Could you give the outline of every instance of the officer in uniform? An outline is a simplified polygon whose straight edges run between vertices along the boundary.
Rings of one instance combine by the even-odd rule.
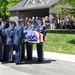
[[[9,23],[9,27],[6,29],[5,30],[6,43],[6,48],[7,56],[7,60],[10,64],[12,62],[13,52],[13,36],[14,32],[13,34],[14,30],[13,32],[14,28],[13,30],[14,26],[14,21],[10,21]]]
[[[4,19],[1,23],[0,28],[0,60],[3,61],[4,49],[5,39],[4,34],[6,23],[6,21]]]
[[[24,60],[25,58],[25,44],[26,43],[22,42],[22,52],[21,59]],[[22,27],[23,31],[28,27],[24,24],[24,20],[22,18]],[[24,39],[24,36],[23,37]]]
[[[26,47],[27,55],[27,60],[32,60],[32,53],[33,45],[29,43],[26,43]],[[29,21],[27,22],[27,26],[26,30],[33,30],[32,25],[31,27],[32,23],[33,22]]]
[[[43,37],[45,41],[46,32],[46,28],[42,23],[42,19],[41,18],[37,18],[37,24],[35,29],[37,29],[35,30],[43,34]],[[38,43],[37,45],[36,43],[37,51],[38,58],[37,62],[43,62],[43,43]]]
[[[16,65],[21,63],[21,59],[22,49],[22,45],[23,35],[23,31],[22,27],[23,23],[23,20],[18,20],[18,26],[15,26],[14,31],[14,40],[13,38],[15,53],[16,51],[15,57],[15,61]]]

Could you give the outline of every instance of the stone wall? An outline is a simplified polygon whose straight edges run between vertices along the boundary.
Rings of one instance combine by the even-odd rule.
[[[19,18],[21,18],[25,19],[25,17],[34,17],[32,16],[37,17],[35,16],[42,17],[49,16],[49,9],[41,9],[43,10],[40,9],[38,10],[34,10],[24,11],[20,11],[19,14]]]
[[[12,20],[16,22],[16,24],[19,18],[18,16],[19,14],[19,12],[17,11],[12,11],[14,12],[10,12],[10,20]]]
[[[56,8],[53,7],[55,6],[49,8],[49,15],[51,15],[55,16],[58,11]]]

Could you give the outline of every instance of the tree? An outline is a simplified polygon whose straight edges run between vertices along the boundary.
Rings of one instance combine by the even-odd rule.
[[[7,12],[8,9],[19,2],[23,0],[0,0],[0,18],[7,19],[10,14],[8,13],[10,12]]]
[[[67,16],[71,17],[72,16],[74,11],[73,7],[69,4],[70,3],[65,1],[65,0],[61,0],[63,1],[58,2],[55,7],[55,9],[59,10],[58,11],[56,15],[58,17],[62,17],[63,19],[66,15]],[[72,14],[71,15],[71,13],[72,13]]]
[[[64,0],[65,2],[70,4],[71,6],[75,8],[75,0]]]
[[[21,1],[23,0],[6,0],[8,1],[7,10]],[[7,16],[9,16],[11,14],[8,12],[6,12]]]
[[[8,2],[7,8],[10,8],[15,5],[19,2],[23,0],[7,0]]]
[[[0,0],[0,17],[4,18],[2,17],[4,17],[5,20],[6,17],[7,5],[8,4],[7,0]]]

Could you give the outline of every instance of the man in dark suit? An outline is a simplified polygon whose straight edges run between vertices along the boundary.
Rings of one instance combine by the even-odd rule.
[[[26,43],[26,47],[27,55],[27,60],[32,60],[32,53],[33,45],[29,43]],[[31,27],[32,23],[33,22],[29,21],[27,22],[27,26],[26,30],[33,30],[32,25]]]
[[[22,49],[22,45],[23,35],[23,31],[22,27],[23,23],[23,20],[18,20],[18,26],[15,26],[14,31],[14,40],[13,38],[14,42],[13,40],[14,44],[14,48],[16,53],[15,56],[15,62],[16,64],[20,64],[21,63],[21,59]]]
[[[67,16],[66,15],[66,19],[64,23],[65,23],[65,28],[67,29],[71,29],[72,27],[73,21]]]
[[[9,27],[6,29],[5,30],[6,43],[6,48],[7,56],[7,60],[10,64],[13,60],[12,61],[13,54],[13,38],[14,30],[13,32],[14,28],[13,30],[14,26],[14,21],[10,21],[9,23]]]
[[[42,23],[42,19],[40,18],[37,19],[36,31],[37,31],[43,34],[43,37],[45,41],[46,32],[46,28]],[[37,46],[37,52],[38,58],[37,62],[43,62],[43,43],[39,43],[35,46]]]

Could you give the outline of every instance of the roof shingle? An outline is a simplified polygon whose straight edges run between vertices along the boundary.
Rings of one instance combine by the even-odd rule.
[[[41,0],[45,3],[43,4],[38,4],[28,5],[24,5],[26,4],[28,0],[24,0],[22,1],[11,8],[7,10],[10,11],[17,11],[24,10],[28,10],[41,9],[48,8],[52,6],[58,2],[60,0]]]

